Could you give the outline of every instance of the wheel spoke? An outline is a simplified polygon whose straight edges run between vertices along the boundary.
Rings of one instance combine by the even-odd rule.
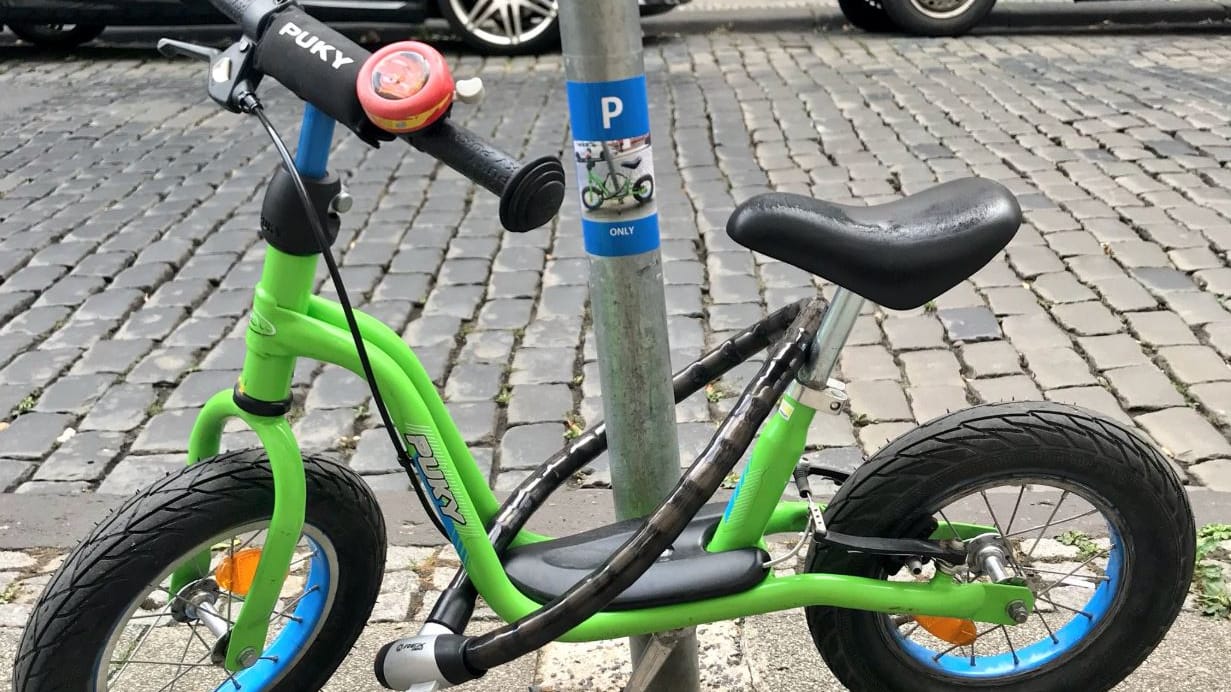
[[[154,625],[150,624],[138,638],[136,642],[128,649],[127,654],[129,656],[135,654],[154,630]],[[113,661],[110,663],[118,663],[122,666],[113,676],[108,674],[108,684],[118,680],[127,669],[132,660],[124,662]],[[170,606],[168,602],[160,616],[165,616],[167,610]]]
[[[216,667],[212,664],[206,664],[202,663],[210,654],[207,652],[197,663],[189,664],[183,664],[186,668],[185,670],[174,677],[168,684],[161,687],[155,692],[163,692],[166,690],[172,689],[176,682],[189,672],[195,667],[206,667],[211,668]]]
[[[1088,511],[1040,526],[1031,527],[1031,528],[1018,531],[1006,535],[1007,538],[1016,537],[1042,529],[1044,530],[1049,527],[1058,526],[1062,524],[1096,514],[1100,510],[1093,509]]]
[[[1042,600],[1055,607],[1061,608],[1077,614],[1085,616],[1088,620],[1093,620],[1093,616],[1088,612],[1065,605],[1054,601],[1042,595],[1036,595],[1036,599]]]
[[[510,13],[510,9],[507,3],[502,3],[500,7],[497,15],[505,36],[515,41],[517,35],[513,31]]]
[[[1076,576],[1081,579],[1086,579],[1096,581],[1109,581],[1110,577],[1103,575],[1075,575],[1055,570],[1049,570],[1041,569],[1031,566],[1024,569],[1029,572],[1052,575],[1061,575],[1061,579],[1057,581],[1061,582],[1066,578]]]
[[[194,663],[186,663],[178,664],[172,661],[129,660],[125,663],[136,665],[157,665],[161,666],[182,665],[189,668],[194,667],[212,668],[216,666],[212,664],[202,663],[209,654],[207,654]],[[111,662],[116,664],[116,661]]]
[[[1100,557],[1104,557],[1109,554],[1111,547],[1108,550],[1102,551],[1091,556],[1085,561],[1066,574],[1060,579],[1055,581],[1034,596],[1037,598],[1044,596],[1057,586],[1064,582],[1063,580],[1073,576],[1080,570],[1086,567],[1094,560]]]
[[[1068,494],[1068,490],[1064,490],[1061,495],[1060,499],[1054,507],[1046,523],[1039,527],[1039,531],[1034,543],[1025,558],[1029,560],[1037,548],[1047,528],[1049,527],[1056,514],[1066,498]],[[1034,531],[1032,529],[1027,531]]]
[[[477,0],[466,17],[467,21],[473,25],[477,25],[485,21],[495,11],[498,0]]]
[[[1009,522],[1004,528],[1004,532],[1011,532],[1013,524],[1017,515],[1026,486],[1024,484],[1019,487],[1019,492],[1014,505]],[[1006,537],[1012,534],[1002,534]]]
[[[558,8],[555,2],[548,0],[522,0],[522,5],[531,15],[540,17],[544,21],[549,20],[558,13]]]
[[[519,39],[522,34],[521,6],[519,0],[507,0],[509,6],[508,11],[512,22],[513,30],[512,36]]]
[[[958,539],[958,535],[950,520],[948,519],[943,510],[938,510],[938,512],[948,527],[950,534],[954,539]]]
[[[963,644],[955,644],[933,656],[933,660],[938,662],[940,658],[961,647]],[[992,631],[1002,625],[995,625],[981,632],[977,632],[975,636],[976,641],[982,636]],[[973,659],[973,652],[972,654],[972,661]],[[973,650],[973,643],[972,646],[972,652]]]
[[[288,611],[299,605],[299,601],[303,601],[305,596],[314,591],[318,591],[321,586],[314,586],[293,598],[295,599],[288,603],[286,607]],[[285,617],[291,617],[290,615]]]
[[[177,665],[176,670],[177,675],[171,682],[169,690],[173,692],[176,682],[180,677],[179,673],[183,670],[183,665],[187,656],[190,647],[193,642],[193,638],[191,636],[186,639],[184,648],[181,654],[180,661]],[[193,625],[190,630],[195,634],[195,625]]]
[[[1059,644],[1059,640],[1054,633],[1042,613],[1037,609],[1033,610],[1042,623],[1054,645]]]
[[[989,499],[987,496],[986,491],[982,490],[979,491],[985,505],[988,510],[994,525],[998,533],[1003,536],[1005,532],[1001,527],[992,507]]]
[[[1000,628],[1010,649],[1015,666],[1019,664],[1019,659],[1015,649],[1011,641],[1007,627],[1001,624]]]

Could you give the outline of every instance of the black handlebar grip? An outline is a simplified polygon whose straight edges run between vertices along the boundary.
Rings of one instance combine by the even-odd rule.
[[[565,196],[565,180],[563,167],[557,158],[542,157],[525,165],[469,130],[445,118],[424,130],[403,136],[413,146],[439,160],[500,197],[500,221],[506,229],[516,232],[529,231],[550,221],[557,213]]]
[[[277,80],[302,99],[310,103],[373,145],[379,140],[391,141],[395,137],[378,128],[369,120],[358,99],[356,88],[359,71],[371,54],[325,24],[313,18],[296,6],[274,14],[256,46],[256,64],[259,70]],[[231,0],[237,5],[244,0]]]

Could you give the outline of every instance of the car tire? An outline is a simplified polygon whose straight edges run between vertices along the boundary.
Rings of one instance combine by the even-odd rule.
[[[557,0],[535,0],[519,3],[522,21],[526,21],[529,25],[512,26],[497,20],[490,10],[505,5],[509,0],[438,0],[441,13],[462,40],[482,53],[494,55],[515,55],[540,53],[560,45],[559,25]]]
[[[91,23],[75,24],[47,24],[9,23],[8,25],[15,35],[27,42],[38,46],[58,48],[71,48],[88,42],[98,37],[106,27],[102,24]]]
[[[838,0],[839,6],[844,16],[851,25],[868,32],[877,33],[883,33],[897,30],[897,27],[887,13],[881,0]]]
[[[966,33],[980,22],[991,10],[996,0],[881,0],[889,17],[902,32],[915,35],[939,37],[948,36],[956,36]]]

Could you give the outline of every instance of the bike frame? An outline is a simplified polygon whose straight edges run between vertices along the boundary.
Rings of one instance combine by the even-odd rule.
[[[242,669],[241,661],[263,650],[269,622],[304,524],[305,480],[301,453],[286,417],[253,415],[234,403],[237,391],[256,401],[277,402],[289,400],[296,359],[305,358],[336,364],[362,376],[362,368],[340,304],[313,295],[318,256],[292,256],[269,246],[256,291],[246,339],[247,350],[236,391],[226,390],[210,398],[196,420],[189,443],[189,464],[218,454],[224,423],[238,417],[255,431],[268,454],[275,484],[274,511],[255,578],[230,634],[225,665],[228,670]],[[487,531],[501,506],[464,442],[426,371],[398,334],[374,318],[354,312],[378,384],[388,409],[466,571],[486,603],[502,618],[511,623],[542,608],[509,580]],[[1026,587],[980,583],[958,584],[941,572],[928,582],[897,582],[852,576],[815,573],[779,575],[770,570],[760,584],[739,594],[643,609],[597,613],[561,638],[565,641],[588,641],[637,635],[804,606],[824,605],[876,611],[954,617],[1011,625],[1005,605],[1018,600],[1033,608],[1033,594]],[[804,531],[808,524],[807,503],[780,500],[784,489],[804,450],[806,434],[816,410],[788,394],[766,424],[708,549],[715,551],[765,545],[766,534]],[[857,316],[863,300],[840,290],[821,324],[803,384],[824,383]],[[307,179],[324,177],[335,123],[309,105],[305,112],[296,159],[297,168]],[[172,593],[206,574],[210,557],[207,551],[173,574]],[[959,523],[952,534],[935,533],[934,539],[972,537],[995,528]],[[549,540],[544,536],[521,530],[511,545]]]

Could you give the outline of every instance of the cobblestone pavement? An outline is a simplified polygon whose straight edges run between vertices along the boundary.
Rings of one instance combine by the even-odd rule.
[[[1004,181],[1019,197],[1028,221],[1004,255],[923,310],[898,312],[868,308],[840,364],[851,393],[851,413],[821,421],[809,441],[822,455],[848,465],[918,422],[979,401],[1045,398],[1088,406],[1136,426],[1172,454],[1190,482],[1231,490],[1230,268],[1231,52],[1223,39],[1208,35],[1037,35],[925,40],[830,34],[719,34],[652,37],[647,47],[673,357],[680,364],[769,309],[814,293],[812,276],[739,248],[721,230],[735,203],[771,188],[859,204],[887,201],[971,173]],[[195,409],[209,394],[232,385],[240,365],[244,319],[263,249],[255,233],[260,194],[277,161],[258,128],[205,103],[199,64],[161,60],[145,49],[97,49],[69,59],[9,48],[0,55],[0,393],[0,487],[14,492],[125,493],[180,463]],[[362,305],[403,333],[438,383],[496,488],[509,489],[560,443],[568,424],[600,416],[599,387],[586,314],[586,265],[572,197],[555,226],[519,236],[499,231],[493,197],[401,145],[374,150],[341,135],[333,167],[347,178],[356,200],[336,247],[349,287]],[[469,126],[522,153],[559,152],[567,140],[559,56],[509,59],[454,58],[458,73],[485,76],[490,92],[482,107],[457,109]],[[303,362],[295,375],[295,428],[305,449],[341,454],[379,489],[405,486],[359,381],[336,367]],[[691,459],[756,364],[679,408],[683,457]],[[292,98],[272,87],[267,101],[289,138],[296,128]],[[237,428],[224,441],[231,448],[256,443]],[[605,460],[584,481],[606,483]]]

